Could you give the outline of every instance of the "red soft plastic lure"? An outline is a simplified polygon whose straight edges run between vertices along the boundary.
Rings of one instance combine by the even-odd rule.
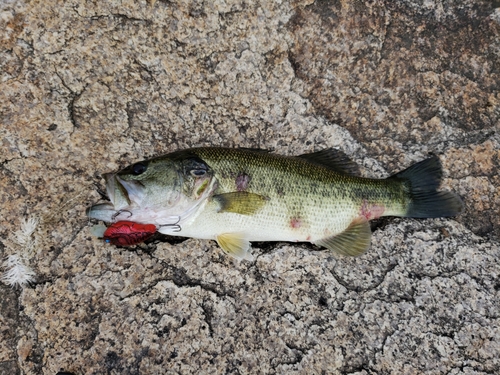
[[[151,224],[142,224],[129,221],[120,221],[115,223],[114,223],[107,228],[103,235],[104,240],[109,243],[120,246],[131,246],[142,242],[153,236],[157,229],[155,225]]]

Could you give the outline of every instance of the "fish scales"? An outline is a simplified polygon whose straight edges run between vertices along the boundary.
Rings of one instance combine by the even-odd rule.
[[[457,215],[462,207],[461,201],[454,193],[437,191],[442,174],[438,157],[432,157],[386,179],[372,179],[360,177],[355,173],[358,167],[339,151],[331,149],[294,157],[253,150],[209,147],[183,150],[137,163],[114,174],[105,175],[110,202],[91,207],[88,212],[90,217],[110,222],[129,221],[146,224],[155,224],[161,233],[205,239],[215,239],[227,253],[239,259],[250,259],[250,241],[308,241],[345,255],[360,255],[369,247],[371,233],[368,221],[382,216],[443,217]]]
[[[234,191],[236,174],[244,173],[251,177],[246,191],[269,197],[269,202],[253,216],[229,213],[222,215],[218,213],[217,203],[210,203],[190,229],[182,230],[186,236],[204,236],[201,238],[212,238],[213,226],[220,225],[220,232],[232,224],[237,231],[255,231],[249,234],[254,241],[315,241],[329,234],[341,233],[359,214],[364,199],[383,204],[392,215],[403,214],[405,203],[391,200],[401,186],[389,181],[365,179],[338,173],[321,166],[313,166],[301,158],[281,156],[262,152],[251,153],[245,151],[209,148],[196,150],[196,154],[216,171],[219,186],[214,194],[219,194]],[[300,225],[292,225],[292,219],[300,220]],[[394,194],[386,194],[392,190]]]

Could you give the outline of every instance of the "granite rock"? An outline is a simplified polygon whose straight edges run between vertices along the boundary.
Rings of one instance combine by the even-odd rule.
[[[144,1],[94,2],[79,0],[44,2],[9,0],[0,2],[0,212],[0,257],[24,250],[11,238],[24,219],[36,217],[41,221],[33,235],[37,247],[26,257],[38,276],[31,286],[19,290],[0,283],[0,374],[55,374],[61,370],[75,374],[254,374],[491,374],[500,372],[500,244],[499,132],[500,118],[500,10],[491,1],[382,1],[360,2],[330,1]],[[159,237],[132,248],[117,248],[91,236],[85,208],[100,199],[101,174],[150,156],[188,147],[206,145],[263,148],[291,155],[333,147],[342,149],[362,166],[364,176],[384,177],[432,154],[440,155],[445,175],[442,188],[456,191],[464,199],[465,211],[458,218],[423,220],[385,218],[374,222],[371,250],[360,258],[343,258],[308,244],[254,243],[255,261],[238,263],[224,255],[213,241]]]

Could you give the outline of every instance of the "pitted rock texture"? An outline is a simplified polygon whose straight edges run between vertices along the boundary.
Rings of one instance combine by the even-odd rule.
[[[20,291],[0,283],[0,374],[55,374],[60,371],[83,374],[500,374],[500,254],[499,121],[500,11],[492,1],[357,2],[337,1],[141,1],[103,2],[69,1],[33,2],[9,0],[0,4],[0,253],[2,258],[14,252],[9,238],[24,218],[38,216],[42,221],[34,235],[38,245],[28,261],[37,273],[36,283]],[[426,220],[384,218],[373,223],[372,247],[364,256],[350,260],[306,244],[254,243],[254,261],[237,263],[223,254],[213,241],[159,237],[132,248],[118,248],[91,236],[84,208],[100,199],[101,175],[144,158],[184,148],[204,145],[260,148],[291,155],[333,147],[342,149],[361,165],[365,176],[383,178],[433,153],[439,155],[444,168],[443,188],[456,191],[464,200],[465,212],[457,218]]]
[[[376,156],[384,165],[393,168],[397,159],[407,160],[409,154],[446,153],[449,157],[447,164],[449,175],[455,179],[466,174],[483,190],[489,191],[482,197],[473,195],[471,201],[485,201],[494,209],[478,210],[477,204],[468,204],[465,213],[467,227],[476,233],[493,236],[498,240],[500,233],[500,218],[494,213],[500,210],[498,133],[500,118],[500,60],[498,35],[499,23],[491,2],[465,2],[452,6],[449,2],[431,1],[418,5],[412,1],[359,2],[317,1],[295,13],[290,22],[294,38],[289,59],[302,83],[299,93],[310,100],[317,113],[349,130],[352,136],[363,144],[370,156]],[[471,193],[466,191],[454,182],[453,186],[466,196]]]

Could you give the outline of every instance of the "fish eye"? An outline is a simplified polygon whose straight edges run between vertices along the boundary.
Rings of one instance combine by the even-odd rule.
[[[202,177],[206,175],[206,170],[200,169],[194,169],[190,171],[190,174],[194,177]]]
[[[134,175],[139,175],[143,173],[147,170],[147,165],[143,163],[140,162],[135,164],[132,167],[132,171]]]

